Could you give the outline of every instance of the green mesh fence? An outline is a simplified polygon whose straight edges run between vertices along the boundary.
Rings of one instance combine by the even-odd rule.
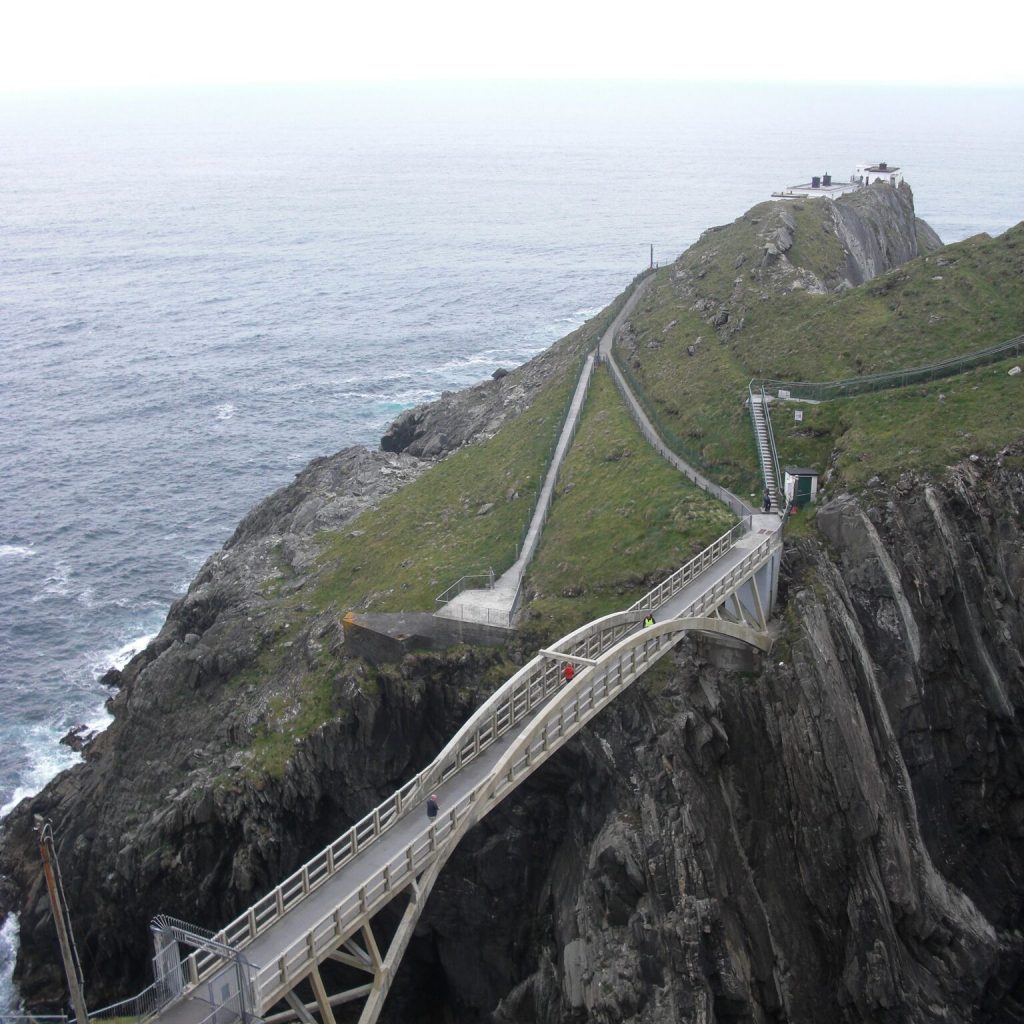
[[[824,401],[887,389],[904,387],[915,384],[957,375],[974,368],[999,361],[1010,356],[1024,353],[1024,334],[1010,340],[979,350],[923,366],[862,376],[843,380],[817,383],[807,382],[789,382],[771,379],[754,379],[751,383],[753,388],[762,387],[774,396],[813,401]]]

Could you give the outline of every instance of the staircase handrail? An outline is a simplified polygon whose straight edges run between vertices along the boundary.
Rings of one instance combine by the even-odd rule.
[[[751,380],[748,385],[748,400],[755,439],[758,449],[759,460],[762,464],[762,474],[765,478],[765,487],[768,487],[767,476],[764,472],[763,460],[760,453],[759,434],[755,410],[754,391],[755,386],[759,389],[760,404],[764,420],[766,438],[768,443],[772,469],[774,476],[776,493],[773,497],[777,498],[783,487],[783,482],[778,454],[771,420],[767,394],[763,384],[755,380]]]

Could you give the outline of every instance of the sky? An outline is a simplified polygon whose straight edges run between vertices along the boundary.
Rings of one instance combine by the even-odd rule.
[[[633,4],[603,0],[523,0],[508,5],[466,0],[273,0],[11,0],[4,5],[0,50],[0,91],[7,93],[117,87],[371,80],[571,79],[733,81],[864,81],[933,84],[1024,85],[1024,62],[1020,58],[1024,5],[1014,0],[976,0],[965,6],[922,0],[788,4],[775,0],[657,0]]]

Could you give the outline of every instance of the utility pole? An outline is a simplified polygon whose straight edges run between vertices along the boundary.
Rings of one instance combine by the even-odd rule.
[[[54,920],[58,935],[67,979],[77,1024],[89,1024],[87,1010],[82,989],[82,975],[63,898],[63,889],[60,878],[60,871],[54,846],[51,824],[36,817],[36,826],[40,852]]]
[[[653,243],[650,246],[650,269],[653,269],[654,264],[653,257]]]

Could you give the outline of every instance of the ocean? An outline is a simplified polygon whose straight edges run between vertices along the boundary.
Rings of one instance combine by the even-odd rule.
[[[982,231],[997,234],[1024,218],[1024,91],[867,86],[739,86],[597,83],[354,85],[0,96],[0,814],[78,759],[59,739],[75,726],[101,729],[107,721],[102,672],[125,661],[159,629],[169,605],[255,502],[290,480],[312,457],[353,444],[374,445],[398,411],[525,361],[605,306],[649,260],[669,262],[710,226],[730,221],[777,189],[827,171],[840,181],[865,159],[900,165],[914,190],[918,213],[949,243]],[[17,924],[12,918],[0,934],[0,1010],[16,1001],[9,977]]]

